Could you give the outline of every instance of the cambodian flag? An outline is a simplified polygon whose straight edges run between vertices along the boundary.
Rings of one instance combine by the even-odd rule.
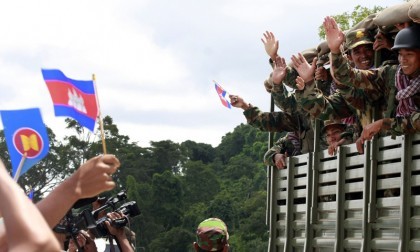
[[[12,175],[14,178],[24,155],[26,154],[26,159],[25,159],[21,170],[19,176],[23,174],[47,155],[49,151],[49,141],[47,131],[44,123],[43,122],[39,108],[30,108],[32,109],[16,110],[0,111],[0,114],[4,128],[4,134],[12,165]]]
[[[230,109],[231,107],[231,105],[227,98],[227,93],[218,83],[214,81],[215,87],[216,90],[219,97],[221,101],[224,106]]]
[[[74,80],[67,77],[59,70],[53,69],[42,69],[42,74],[50,93],[54,106],[55,116],[67,116],[73,118],[81,125],[87,128],[93,132],[98,114],[98,109],[93,80],[86,81]]]

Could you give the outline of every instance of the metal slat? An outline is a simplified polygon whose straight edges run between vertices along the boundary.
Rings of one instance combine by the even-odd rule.
[[[401,216],[400,223],[400,237],[399,251],[402,252],[408,251],[408,247],[410,239],[410,232],[411,204],[410,200],[411,196],[411,179],[410,181],[411,174],[411,170],[408,165],[411,160],[411,139],[410,135],[406,135],[403,139],[403,145],[402,158],[403,167],[401,177],[401,192],[400,196],[401,200],[400,211]]]
[[[310,218],[312,206],[311,201],[312,203],[312,192],[311,192],[313,177],[312,161],[313,155],[314,154],[310,153],[307,158],[307,176],[306,203],[306,207],[305,234],[306,237],[304,247],[304,251],[308,252],[312,246],[312,244],[313,234],[311,225]]]
[[[285,241],[284,252],[292,251],[292,243],[293,229],[292,225],[294,213],[293,215],[293,192],[294,188],[293,163],[293,159],[289,157],[288,162],[287,169],[288,173],[287,180],[287,188],[286,209],[286,237]]]
[[[345,197],[344,193],[345,181],[345,174],[346,170],[344,165],[345,153],[345,147],[340,146],[338,150],[337,157],[337,173],[336,196],[336,222],[335,227],[336,235],[334,249],[336,252],[340,252],[344,250],[343,246],[344,234],[344,225],[345,211],[344,207]]]

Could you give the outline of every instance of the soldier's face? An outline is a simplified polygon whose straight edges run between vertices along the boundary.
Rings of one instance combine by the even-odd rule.
[[[339,141],[340,139],[341,133],[343,133],[343,128],[341,127],[331,127],[326,130],[326,136],[325,134],[326,140],[328,145],[332,145],[331,144]]]
[[[398,59],[402,70],[404,74],[409,75],[409,76],[415,73],[419,74],[418,73],[419,68],[420,70],[420,49],[400,49],[399,52]]]
[[[370,69],[373,65],[374,53],[373,46],[371,45],[361,45],[354,48],[350,51],[349,58],[354,64],[356,68],[364,70],[366,70]]]

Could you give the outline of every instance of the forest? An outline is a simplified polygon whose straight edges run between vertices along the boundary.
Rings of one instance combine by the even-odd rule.
[[[266,251],[268,238],[266,222],[266,166],[262,163],[262,158],[267,149],[268,134],[245,124],[241,124],[223,137],[220,144],[216,147],[203,143],[198,143],[189,140],[181,143],[175,143],[170,140],[151,142],[149,147],[142,147],[125,135],[121,135],[118,128],[111,117],[107,116],[103,119],[107,153],[114,154],[120,159],[121,166],[114,178],[118,186],[112,191],[99,195],[105,197],[112,197],[122,190],[126,190],[128,201],[136,201],[142,213],[133,218],[129,226],[136,234],[136,251],[193,251],[192,244],[195,240],[195,229],[202,220],[211,217],[223,218],[228,227],[232,251]],[[67,128],[74,133],[59,141],[52,130],[48,128],[50,152],[44,159],[20,177],[18,182],[25,191],[34,190],[34,202],[38,201],[76,170],[83,162],[92,157],[103,153],[102,144],[99,133],[92,134],[70,119],[66,119]],[[0,133],[0,156],[9,170],[11,166],[3,132]]]

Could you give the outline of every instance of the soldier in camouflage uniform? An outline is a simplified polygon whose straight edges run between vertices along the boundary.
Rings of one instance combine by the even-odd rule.
[[[281,138],[275,143],[274,147],[267,152],[264,158],[264,162],[268,165],[275,165],[280,169],[285,167],[285,157],[313,151],[313,130],[307,115],[297,112],[295,96],[290,95],[281,83],[285,75],[285,71],[286,67],[284,59],[277,57],[276,64],[274,65],[275,69],[279,69],[279,71],[273,73],[275,78],[280,84],[273,83],[272,79],[266,81],[265,86],[270,86],[270,90],[275,89],[276,101],[276,105],[282,108],[284,111],[274,112],[262,112],[257,108],[246,102],[240,97],[235,95],[230,96],[232,106],[242,108],[249,124],[264,131],[277,132],[288,132],[285,137]]]
[[[286,89],[284,85],[287,85],[294,90],[293,81],[299,75],[291,66],[287,66],[284,59],[278,56],[278,51],[279,45],[273,33],[267,31],[262,39],[266,53],[270,57],[269,62],[274,70],[268,79],[264,83],[265,89],[272,97],[276,106],[283,111],[296,116],[300,119],[297,126],[301,129],[298,131],[288,132],[285,137],[279,139],[264,155],[264,162],[266,165],[275,166],[280,169],[286,167],[286,156],[293,156],[313,151],[314,137],[313,126],[310,120],[308,113],[299,108],[294,95]],[[317,54],[316,48],[306,50],[302,52],[308,60],[312,60]]]
[[[354,109],[347,106],[343,98],[338,96],[333,104],[344,104],[346,109],[338,108],[331,106],[327,109],[319,109],[317,114],[309,114],[301,108],[300,103],[296,101],[296,97],[292,94],[283,86],[282,82],[292,88],[296,89],[296,79],[298,72],[290,66],[285,66],[284,59],[279,57],[277,53],[278,47],[278,43],[272,33],[267,32],[262,40],[265,46],[265,50],[270,57],[270,63],[272,63],[274,69],[269,79],[265,81],[264,85],[266,89],[273,97],[276,105],[284,111],[294,114],[300,114],[302,119],[310,126],[313,126],[314,119],[317,118],[324,120],[333,120],[336,118],[353,117],[355,113]],[[291,153],[289,146],[294,146],[297,141],[301,137],[297,134],[289,132],[285,138],[279,140],[266,154],[264,158],[266,164],[272,165],[275,164],[279,168],[284,167],[285,163],[284,158],[278,158],[279,155]],[[306,50],[305,59],[301,53],[298,57],[306,62],[312,59],[315,63],[317,51]],[[354,141],[360,128],[356,119],[351,120],[353,125],[349,127],[354,139]],[[312,136],[309,146],[313,146],[313,130],[307,132],[311,132]],[[293,64],[299,58],[295,56],[292,58]],[[372,65],[373,61],[371,60],[367,63]],[[313,78],[313,72],[308,76]],[[304,148],[303,148],[301,153],[306,153]],[[366,64],[365,61],[360,64]],[[295,155],[300,153],[295,153]]]
[[[276,144],[280,154],[286,154],[289,156],[297,155],[303,153],[309,152],[313,150],[313,132],[312,127],[306,117],[299,113],[292,114],[283,111],[269,112],[263,112],[258,108],[245,101],[242,97],[235,95],[230,95],[230,99],[232,106],[244,109],[243,113],[247,120],[248,124],[263,131],[276,132],[288,132],[286,137],[280,139]],[[273,165],[272,161],[269,165]]]
[[[226,224],[221,220],[217,218],[210,218],[201,222],[198,227],[196,231],[196,242],[193,243],[195,251],[200,252],[210,251],[227,252],[229,251],[229,243],[228,245],[229,236]]]
[[[399,64],[394,78],[395,84],[396,94],[393,98],[396,103],[396,113],[394,118],[385,118],[377,121],[365,127],[361,136],[357,142],[357,147],[359,152],[363,152],[363,141],[372,139],[372,136],[382,130],[387,130],[392,131],[393,135],[420,132],[420,102],[419,98],[420,90],[420,25],[413,25],[401,30],[396,36],[393,50],[398,50],[399,54]],[[374,81],[378,79],[369,79],[359,73],[356,73],[363,82],[358,82],[358,84],[367,86],[370,85],[379,85]],[[337,30],[334,26],[334,21],[326,20],[332,23],[327,24],[332,30],[332,35],[336,34]],[[334,41],[331,42],[332,46],[334,46]],[[386,67],[383,71],[387,71]]]
[[[309,112],[313,116],[325,120],[332,120],[341,117],[346,124],[352,124],[356,132],[360,131],[358,119],[365,125],[372,121],[371,107],[375,104],[382,95],[377,93],[367,92],[360,88],[350,87],[332,82],[331,87],[331,96],[326,96],[312,84],[312,76],[315,69],[314,64],[312,67],[305,61],[298,56],[295,60],[295,67],[299,73],[303,71],[303,76],[308,76],[304,88],[300,87],[296,94],[299,105]],[[373,58],[374,52],[372,47],[373,39],[365,29],[357,29],[347,33],[346,40],[347,55],[350,63],[358,69],[371,69],[373,66]]]

